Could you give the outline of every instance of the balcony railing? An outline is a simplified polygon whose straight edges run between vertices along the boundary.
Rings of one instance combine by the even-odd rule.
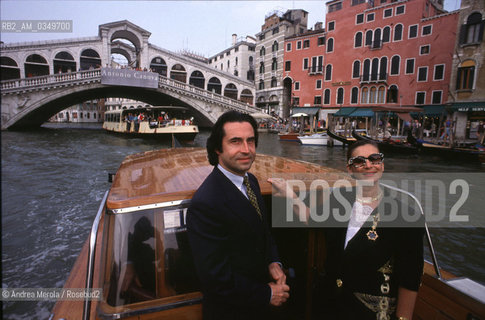
[[[374,41],[373,41],[368,45],[370,49],[381,49],[382,47],[382,42],[383,44],[382,40],[376,40]]]
[[[323,66],[321,65],[314,65],[316,66],[311,66],[308,68],[309,74],[323,74]]]
[[[371,74],[361,75],[360,78],[360,83],[387,83],[388,74],[386,73],[369,73]]]

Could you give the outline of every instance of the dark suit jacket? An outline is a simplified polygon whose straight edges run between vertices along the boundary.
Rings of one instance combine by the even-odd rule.
[[[249,174],[249,180],[252,188],[257,196],[264,220],[261,220],[255,209],[244,195],[216,166],[194,195],[187,216],[187,224],[189,239],[198,275],[202,285],[204,319],[254,319],[264,315],[268,308],[271,296],[271,290],[268,284],[270,280],[268,269],[268,265],[272,262],[278,261],[276,247],[270,233],[267,217],[257,180],[253,175]]]
[[[360,294],[396,298],[399,286],[410,290],[418,291],[423,270],[423,251],[424,219],[418,211],[414,210],[415,201],[406,196],[392,196],[388,189],[384,189],[384,197],[383,201],[393,205],[379,207],[374,210],[369,219],[348,243],[344,250],[344,246],[347,228],[347,222],[340,227],[326,229],[327,256],[325,266],[326,273],[323,281],[320,298],[323,303],[319,307],[323,308],[318,312],[326,315],[325,319],[376,319],[376,314],[367,307],[356,297]],[[380,220],[376,229],[379,237],[374,241],[369,240],[366,234],[371,229],[373,217],[379,211]],[[389,294],[383,294],[380,287],[385,281],[384,272],[389,278]],[[345,198],[350,202],[354,202],[355,194],[353,189]],[[406,218],[407,214],[413,217],[413,222]],[[332,208],[341,206],[333,201]],[[391,269],[386,268],[390,262]],[[340,282],[340,286],[337,285],[337,278]]]

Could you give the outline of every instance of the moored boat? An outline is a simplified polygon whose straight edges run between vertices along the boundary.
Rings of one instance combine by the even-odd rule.
[[[297,142],[299,141],[298,136],[301,135],[297,132],[281,132],[277,134],[280,141],[293,141]]]
[[[298,136],[298,139],[302,145],[327,145],[328,140],[328,136],[324,133],[314,133],[316,134],[308,135]]]
[[[84,301],[74,300],[58,301],[54,308],[50,319],[83,319],[93,319],[202,319],[201,302],[202,298],[188,246],[185,224],[185,217],[191,197],[212,169],[207,160],[206,151],[200,148],[181,148],[152,151],[128,156],[121,164],[109,192],[105,195],[95,220],[90,237],[83,248],[64,287],[69,288],[102,288],[102,295],[99,301]],[[311,305],[319,301],[312,301],[311,286],[321,272],[325,248],[322,228],[273,228],[273,234],[286,268],[293,271],[287,276],[292,288],[292,295],[301,302],[287,304],[288,319],[310,318]],[[479,319],[485,317],[485,302],[479,298],[484,288],[470,280],[452,283],[457,278],[434,269],[426,262],[425,276],[419,292],[415,314],[422,319],[432,319],[429,315],[441,315],[456,319]],[[273,156],[259,154],[250,171],[259,179],[261,191],[270,213],[273,205],[271,199],[272,187],[266,180],[271,177],[282,177],[288,179],[296,176],[308,186],[316,179],[326,180],[330,186],[343,179],[352,181],[346,173],[311,163]],[[471,293],[466,290],[470,287],[475,290]],[[434,273],[439,273],[439,279]]]
[[[352,130],[352,136],[357,140],[365,140],[372,141],[378,144],[379,148],[382,152],[398,153],[411,154],[415,154],[419,152],[419,145],[410,143],[406,140],[396,139],[389,138],[381,140],[373,139],[367,136],[362,135]]]
[[[187,108],[182,107],[166,106],[154,107],[130,109],[122,109],[106,111],[103,127],[106,131],[134,136],[145,137],[153,137],[170,140],[173,136],[180,140],[193,140],[199,131],[197,125],[194,124],[193,118],[186,115]]]
[[[332,138],[337,141],[340,141],[342,144],[349,145],[357,141],[354,137],[345,137],[337,133],[335,133],[330,130],[327,131],[328,136]]]
[[[439,144],[423,140],[417,140],[421,147],[420,151],[425,154],[435,155],[446,158],[453,159],[466,159],[472,161],[478,161],[485,164],[485,146],[477,145],[473,147],[452,147],[448,145]]]

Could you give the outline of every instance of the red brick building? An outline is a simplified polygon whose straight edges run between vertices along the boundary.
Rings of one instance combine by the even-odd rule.
[[[291,45],[292,51],[285,51],[285,64],[291,62],[291,71],[285,72],[284,79],[291,79],[293,84],[291,95],[296,98],[298,106],[319,106],[320,98],[322,108],[393,106],[424,106],[433,105],[440,106],[448,100],[450,78],[455,41],[457,34],[458,12],[449,13],[443,10],[443,0],[335,0],[326,3],[327,9],[325,33],[312,33],[286,39],[285,47]],[[312,66],[312,58],[323,56],[323,73],[314,74],[302,64],[305,58],[310,58],[307,67]],[[310,47],[295,51],[295,42],[310,40]],[[324,45],[313,44],[319,41],[325,35]],[[322,80],[322,88],[316,89],[318,80]],[[440,107],[431,106],[430,111]]]

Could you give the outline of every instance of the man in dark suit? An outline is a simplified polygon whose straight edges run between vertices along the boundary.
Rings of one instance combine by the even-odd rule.
[[[289,297],[289,288],[286,284],[286,278],[278,261],[276,246],[270,233],[267,217],[256,177],[248,172],[255,159],[258,139],[257,124],[251,116],[230,110],[218,119],[207,142],[208,160],[214,167],[212,172],[201,185],[193,197],[187,216],[187,224],[189,239],[203,294],[203,319],[267,319],[270,305],[279,306]]]

